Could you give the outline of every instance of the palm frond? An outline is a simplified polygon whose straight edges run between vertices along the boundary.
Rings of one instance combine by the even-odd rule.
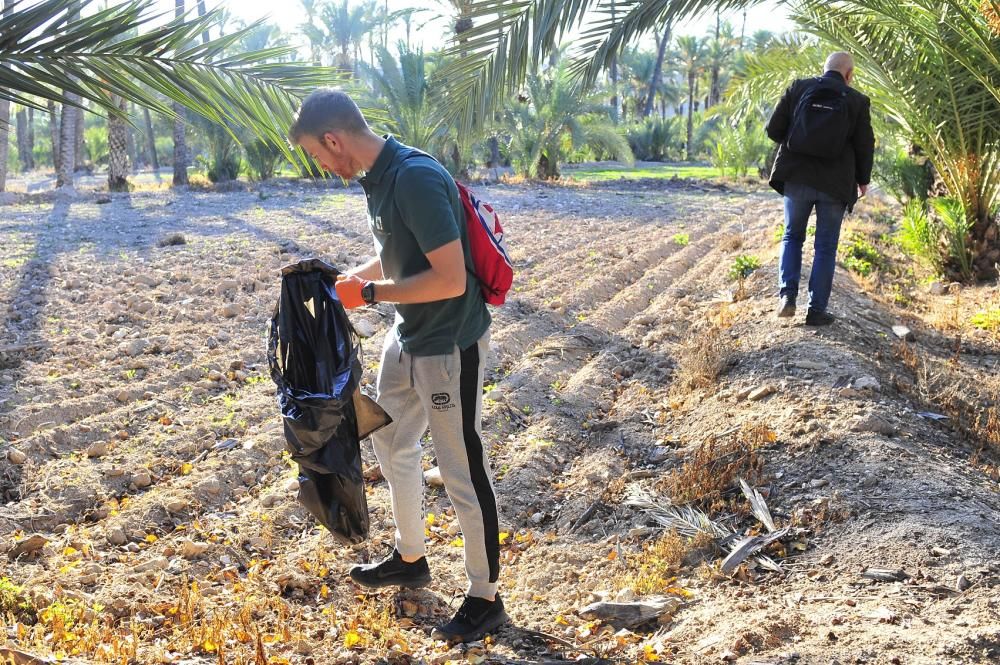
[[[575,50],[577,59],[574,69],[585,84],[592,83],[599,73],[624,46],[645,32],[659,27],[666,21],[691,15],[708,8],[736,8],[756,4],[761,0],[616,0],[616,10],[612,17],[609,0],[483,0],[469,4],[467,17],[488,19],[460,36],[450,47],[449,54],[455,56],[454,61],[439,71],[438,75],[447,93],[449,117],[467,128],[483,125],[524,82],[528,73],[536,71],[545,57],[557,49],[560,40],[572,30],[582,28],[584,32]]]
[[[289,149],[284,138],[299,97],[316,87],[337,82],[337,71],[281,61],[294,55],[293,47],[281,47],[225,56],[225,51],[263,25],[259,21],[240,31],[203,43],[197,37],[222,19],[218,10],[202,17],[186,16],[160,24],[165,15],[155,10],[155,0],[134,0],[79,18],[69,10],[94,4],[95,0],[23,0],[14,5],[15,12],[0,20],[0,97],[45,111],[35,97],[80,106],[71,96],[78,95],[106,113],[119,113],[113,94],[171,117],[173,101],[218,124],[246,129],[284,151],[288,160],[302,162],[305,154]],[[135,28],[148,30],[136,35]]]

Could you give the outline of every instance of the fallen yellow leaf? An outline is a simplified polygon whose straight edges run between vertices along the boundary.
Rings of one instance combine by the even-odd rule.
[[[181,475],[188,475],[193,471],[193,466],[190,462],[186,462],[181,466],[180,471]]]
[[[502,546],[510,536],[509,532],[503,531],[499,533],[499,542]]]
[[[357,645],[361,642],[361,637],[356,631],[352,630],[345,634],[344,644],[346,648],[352,648]]]
[[[145,541],[148,543],[153,543],[157,542],[158,538],[156,535],[152,534],[147,534],[145,537]]]
[[[462,538],[461,537],[457,537],[449,543],[451,546],[460,548],[464,546],[464,542]]]

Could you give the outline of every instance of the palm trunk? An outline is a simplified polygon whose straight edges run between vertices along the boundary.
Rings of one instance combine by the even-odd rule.
[[[129,185],[127,178],[129,167],[127,148],[127,124],[124,117],[109,112],[107,122],[109,160],[108,165],[108,191],[128,191]],[[124,98],[113,94],[112,99],[123,114],[126,110],[126,103]]]
[[[610,75],[612,87],[612,96],[610,101],[613,114],[613,119],[616,124],[621,118],[621,113],[619,108],[618,85],[619,74],[618,69],[617,54],[615,54],[612,59],[610,67]],[[616,2],[613,0],[610,5],[612,24],[616,19]]]
[[[145,128],[145,136],[147,143],[147,148],[151,166],[154,172],[158,172],[160,167],[156,150],[155,137],[150,113],[148,108],[143,109]]]
[[[658,48],[658,54],[652,77],[649,83],[649,87],[645,101],[642,115],[644,118],[649,116],[652,111],[654,102],[655,95],[662,73],[662,66],[665,59],[666,49],[670,39],[672,28],[672,23],[668,23],[666,26]]]
[[[138,173],[138,153],[134,129],[131,124],[126,122],[125,131],[126,129],[126,152],[128,159],[129,170],[132,175]],[[129,102],[125,102],[125,108],[129,109],[128,116],[134,118],[134,110]]]
[[[197,11],[199,17],[204,17],[207,12],[205,2],[204,0],[197,0]],[[207,28],[202,32],[202,44],[206,43],[210,41],[210,34]]]
[[[78,109],[70,104],[63,104],[59,135],[59,163],[56,184],[57,188],[63,188],[74,189],[74,173],[76,149],[76,121]],[[67,100],[79,103],[79,97],[64,90],[63,93]]]
[[[61,134],[59,120],[59,114],[58,109],[54,101],[48,100],[49,117],[49,123],[53,168],[54,172],[58,172],[60,163],[60,138]]]
[[[692,161],[693,125],[693,113],[695,81],[696,75],[693,69],[688,72],[689,92],[687,114],[687,132],[686,157],[688,161]]]
[[[15,114],[16,118],[16,138],[18,149],[19,160],[21,165],[22,171],[28,171],[31,167],[30,159],[31,155],[31,151],[28,144],[28,116],[26,107],[20,107]]]
[[[28,167],[31,171],[36,168],[36,164],[34,156],[35,139],[34,128],[34,108],[30,106],[27,110],[27,132],[26,137],[27,151]]]
[[[81,109],[75,109],[74,120],[75,124],[74,147],[74,171],[77,172],[85,169],[86,162],[85,143],[85,112]]]
[[[5,191],[7,172],[7,164],[9,153],[9,136],[10,102],[6,100],[0,100],[0,193]]]
[[[188,159],[185,135],[184,107],[175,102],[172,107],[176,115],[173,133],[174,146],[173,167],[173,186],[179,186],[188,185],[187,167]],[[185,0],[175,0],[175,18],[182,18],[185,12]]]
[[[9,138],[10,102],[7,100],[0,100],[0,193],[5,191],[7,172],[7,164],[9,153]],[[3,5],[3,16],[6,17],[10,11],[13,0],[4,0]]]
[[[715,61],[712,65],[710,77],[710,82],[709,95],[706,104],[706,109],[719,103],[721,96],[721,92],[719,88],[720,68],[719,62]],[[717,9],[715,33],[715,48],[718,48],[720,33],[721,10]],[[712,51],[717,55],[719,51]]]

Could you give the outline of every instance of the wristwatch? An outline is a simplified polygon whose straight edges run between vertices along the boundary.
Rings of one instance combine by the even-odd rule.
[[[361,296],[366,304],[373,304],[376,302],[375,297],[375,293],[374,282],[368,280],[361,289]]]

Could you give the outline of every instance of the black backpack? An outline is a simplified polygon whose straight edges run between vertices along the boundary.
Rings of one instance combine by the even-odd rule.
[[[785,144],[789,150],[796,153],[829,159],[839,157],[846,145],[851,128],[846,86],[838,81],[820,78],[802,94],[794,110],[791,123]]]

